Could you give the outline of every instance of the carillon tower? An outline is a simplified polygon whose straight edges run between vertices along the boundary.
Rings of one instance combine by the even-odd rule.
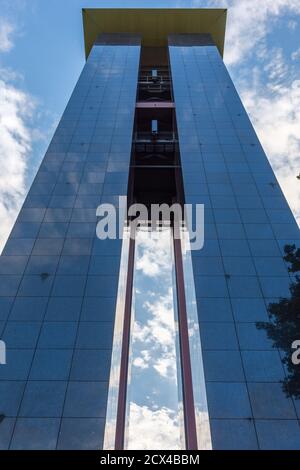
[[[0,258],[0,338],[6,345],[7,364],[0,366],[0,449],[300,449],[300,402],[285,394],[281,383],[286,373],[281,354],[256,323],[268,321],[267,304],[289,295],[290,275],[282,257],[285,243],[300,245],[299,230],[222,59],[227,11],[223,9],[83,9],[86,61],[85,65]],[[149,209],[154,204],[204,205],[204,246],[190,251],[188,237],[174,238],[174,216],[153,229],[150,216],[141,226],[129,229],[130,218],[125,215],[122,238],[100,240],[96,233],[98,205],[109,204],[120,210],[120,196],[127,196],[127,208],[139,203]]]

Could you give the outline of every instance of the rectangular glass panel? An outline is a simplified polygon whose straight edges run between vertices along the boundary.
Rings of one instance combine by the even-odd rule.
[[[154,230],[142,226],[136,232],[131,322],[131,332],[129,356],[129,365],[127,393],[125,441],[125,449],[184,449],[184,433],[180,358],[178,334],[177,305],[172,231],[170,227]]]
[[[114,328],[113,349],[112,353],[108,401],[106,417],[106,421],[104,443],[104,449],[114,449],[117,417],[118,397],[119,389],[120,369],[122,349],[124,318],[126,295],[126,289],[128,266],[129,254],[130,234],[129,229],[125,227],[123,233],[123,239],[118,289],[115,322]]]
[[[210,426],[208,411],[205,381],[203,363],[200,328],[199,327],[195,287],[189,237],[188,229],[183,229],[181,233],[181,243],[183,270],[185,285],[186,306],[189,335],[189,342],[190,356],[192,372],[193,390],[198,446],[199,450],[212,450]]]

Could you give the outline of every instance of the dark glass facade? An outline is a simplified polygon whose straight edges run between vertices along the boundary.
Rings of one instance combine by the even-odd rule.
[[[289,295],[289,286],[293,280],[283,259],[283,247],[287,244],[300,245],[299,229],[217,49],[213,44],[205,45],[207,40],[177,36],[169,39],[169,47],[186,203],[205,203],[205,242],[202,250],[192,252],[192,258],[202,345],[207,397],[213,448],[222,449],[300,449],[299,400],[285,395],[281,382],[286,377],[281,352],[274,348],[265,331],[257,329],[257,322],[268,321],[267,305]]]
[[[171,202],[176,196],[180,203],[205,204],[205,243],[201,250],[191,252],[192,271],[186,279],[189,283],[185,290],[187,307],[193,288],[196,297],[202,352],[200,368],[204,367],[203,403],[207,402],[212,449],[300,449],[300,401],[284,392],[281,383],[286,374],[281,351],[275,349],[264,331],[257,328],[257,322],[268,321],[268,304],[288,295],[292,278],[282,257],[285,244],[300,244],[299,230],[214,42],[209,35],[171,35],[164,49],[145,51],[141,37],[133,34],[106,34],[99,37],[94,45],[0,258],[0,337],[7,346],[7,364],[0,367],[0,449],[99,449],[103,447],[113,344],[113,338],[120,270],[122,240],[99,240],[96,235],[96,209],[102,202],[118,205],[119,195],[128,195],[129,202]],[[153,83],[161,83],[159,112],[150,106],[148,79],[150,73]],[[149,139],[149,122],[155,135]],[[197,368],[192,358],[192,373]]]
[[[126,194],[129,168],[140,52],[139,38],[115,34],[112,38],[102,37],[93,48],[44,158],[0,259],[0,336],[7,346],[7,364],[0,367],[0,411],[5,417],[0,426],[0,449],[93,449],[102,447],[104,429],[121,247],[121,240],[100,241],[96,236],[96,207],[101,203],[116,203],[119,194]]]

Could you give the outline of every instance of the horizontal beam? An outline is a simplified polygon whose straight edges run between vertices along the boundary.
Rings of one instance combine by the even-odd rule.
[[[142,38],[142,46],[155,47],[167,46],[168,42],[168,35],[173,34],[200,34],[198,33],[210,34],[221,55],[223,55],[227,14],[227,10],[223,8],[218,9],[202,8],[189,8],[185,9],[175,8],[159,9],[161,8],[147,9],[140,8],[134,9],[115,9],[106,8],[102,9],[82,9],[86,56],[87,58],[99,34],[108,33],[120,33],[141,34]]]
[[[152,108],[160,109],[167,108],[174,109],[175,107],[175,106],[174,102],[152,102],[143,102],[141,101],[136,103],[136,108],[141,109],[154,109]]]

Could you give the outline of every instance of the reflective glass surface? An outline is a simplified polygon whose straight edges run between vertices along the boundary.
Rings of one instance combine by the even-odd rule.
[[[125,449],[184,449],[182,414],[181,381],[180,374],[176,290],[174,286],[174,261],[172,235],[170,227],[155,231],[151,231],[146,228],[140,228],[136,235],[131,327],[131,332],[127,397],[127,415],[125,435]]]
[[[204,373],[200,331],[198,317],[193,269],[188,232],[185,229],[182,234],[181,244],[185,290],[187,318],[188,324],[189,338],[190,354],[192,377],[195,412],[198,445],[198,449],[207,450],[211,450],[211,438],[209,418],[207,404],[206,390]]]
[[[278,183],[220,55],[216,47],[192,43],[188,46],[181,46],[179,34],[177,45],[174,38],[169,50],[185,197],[187,203],[205,204],[205,239],[203,249],[191,253],[195,279],[195,290],[198,312],[206,386],[207,399],[213,449],[300,449],[300,440],[298,399],[295,393],[288,393],[284,387],[288,375],[283,353],[278,342],[271,339],[267,333],[273,329],[268,313],[272,302],[278,302],[279,297],[290,298],[289,288],[292,278],[282,258],[285,244],[300,246],[300,233]],[[279,330],[276,337],[282,339],[286,333]]]
[[[117,296],[117,280],[120,258],[121,240],[100,241],[96,236],[96,206],[126,193],[129,167],[140,52],[140,45],[129,45],[125,41],[124,45],[94,45],[52,139],[0,260],[0,337],[7,342],[7,364],[0,367],[0,414],[6,415],[0,424],[0,449],[102,449],[112,344],[112,338]],[[112,143],[120,144],[122,134],[122,153],[115,159],[116,146],[110,151]],[[24,381],[25,393],[20,392],[18,381]]]

